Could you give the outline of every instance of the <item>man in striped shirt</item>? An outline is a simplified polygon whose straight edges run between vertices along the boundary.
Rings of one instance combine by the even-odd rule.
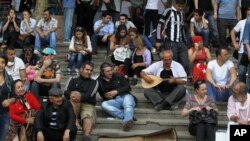
[[[172,50],[173,54],[173,59],[181,64],[184,68],[187,74],[189,68],[187,49],[185,43],[184,19],[184,13],[182,12],[184,7],[186,3],[186,0],[173,0],[173,5],[171,8],[167,8],[162,15],[157,26],[157,37],[155,46],[158,48],[162,45],[163,49],[165,50],[167,49]]]

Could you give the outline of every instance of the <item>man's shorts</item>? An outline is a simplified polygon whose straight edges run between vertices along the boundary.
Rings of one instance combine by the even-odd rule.
[[[96,113],[95,106],[90,104],[86,104],[82,103],[81,106],[81,110],[80,114],[81,120],[82,120],[86,118],[91,118],[93,123],[94,124],[95,124],[96,118]]]

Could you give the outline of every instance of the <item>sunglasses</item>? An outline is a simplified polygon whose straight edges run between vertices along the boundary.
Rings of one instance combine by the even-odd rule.
[[[49,56],[51,54],[44,54],[43,52],[42,56]]]
[[[75,30],[78,31],[84,31],[84,28],[82,27],[76,27]]]

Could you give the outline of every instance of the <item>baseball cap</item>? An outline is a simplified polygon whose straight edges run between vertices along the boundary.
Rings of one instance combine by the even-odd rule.
[[[48,48],[43,49],[42,53],[44,54],[51,55],[56,55],[56,51],[52,48],[46,47]]]
[[[48,93],[49,96],[62,96],[63,95],[63,91],[61,89],[57,88],[51,88]]]

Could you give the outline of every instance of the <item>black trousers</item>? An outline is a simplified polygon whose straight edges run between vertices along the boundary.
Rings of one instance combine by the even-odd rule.
[[[81,3],[76,5],[76,9],[77,21],[76,26],[79,26],[84,27],[90,37],[92,36],[94,32],[93,29],[93,19],[95,14],[95,10],[94,10],[92,5],[90,5],[90,1],[88,2],[82,2],[81,0]]]
[[[204,141],[205,139],[205,137],[207,137],[207,141],[215,141],[215,125],[213,124],[201,122],[202,123],[195,124],[197,125],[189,126],[189,131],[191,135],[196,136],[196,141]]]
[[[16,32],[6,32],[8,31],[4,32],[3,42],[8,43],[6,44],[10,47],[15,47],[17,39],[18,39],[18,36]]]
[[[184,98],[186,93],[186,88],[182,85],[178,85],[180,86],[176,86],[172,92],[168,93],[162,93],[159,91],[155,89],[148,89],[144,91],[144,95],[147,99],[151,100],[150,101],[154,106],[161,103],[166,103],[166,101],[169,105],[167,106],[171,106],[177,103],[183,98]],[[167,108],[166,106],[165,108]]]
[[[124,67],[125,75],[127,75],[131,77],[133,77],[135,75],[138,77],[140,77],[140,72],[144,69],[146,68],[144,67],[138,67],[134,69],[132,69],[132,63],[130,58],[126,58],[124,63]]]
[[[60,131],[54,130],[47,128],[44,130],[43,131],[45,141],[63,141],[63,139],[64,131]],[[75,130],[77,129],[70,131],[70,141],[74,141],[74,138],[75,140],[77,134],[77,130]]]

